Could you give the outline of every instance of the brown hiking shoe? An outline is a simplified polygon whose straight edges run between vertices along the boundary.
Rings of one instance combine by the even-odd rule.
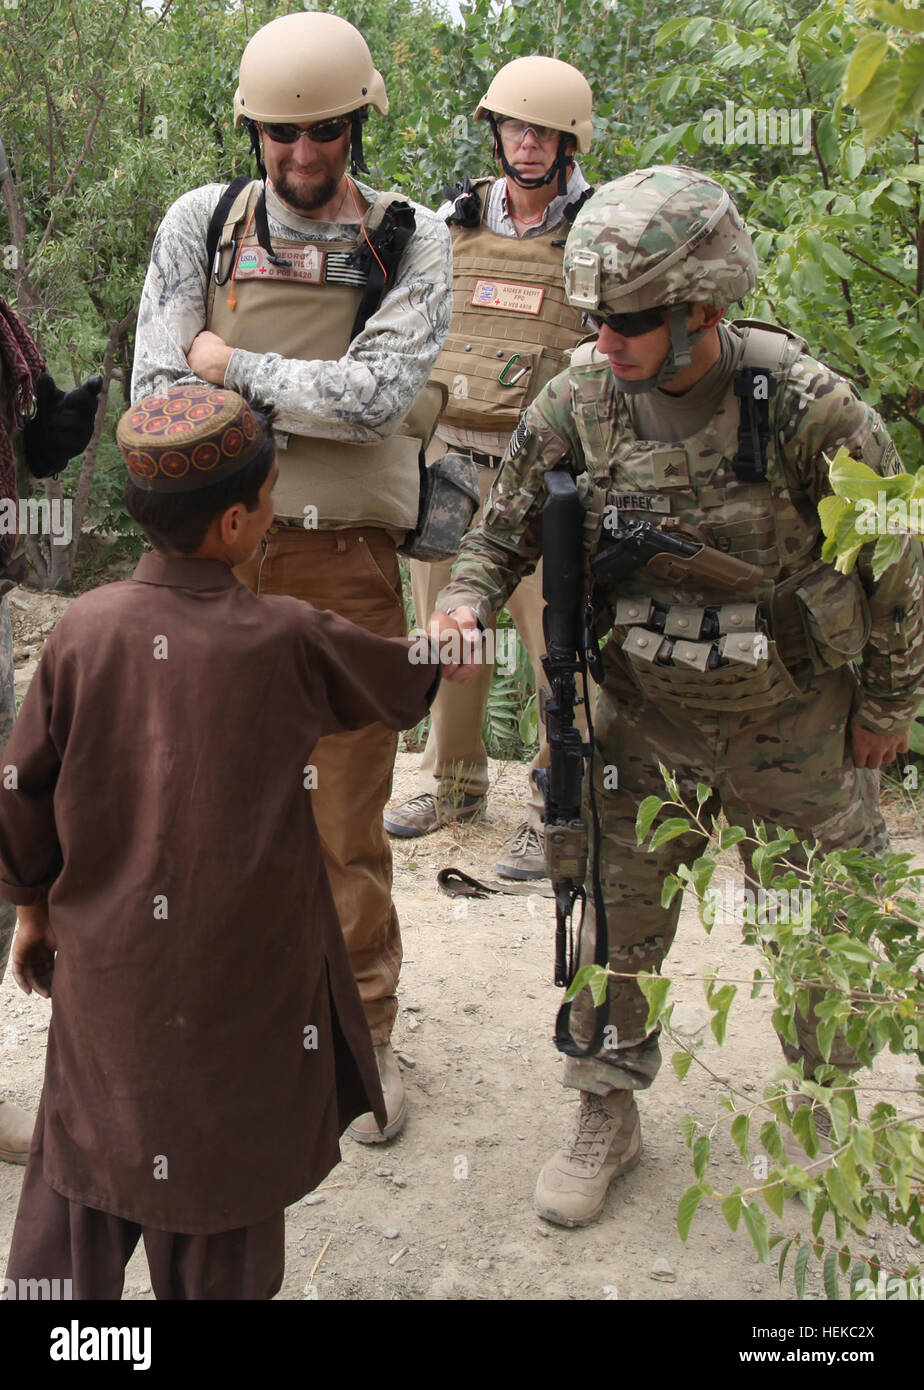
[[[487,798],[483,795],[460,794],[451,798],[442,798],[438,804],[435,795],[423,792],[384,814],[384,825],[387,832],[395,837],[410,838],[426,835],[448,824],[473,820],[483,812]]]
[[[637,1167],[642,1151],[639,1114],[632,1091],[617,1090],[604,1097],[582,1091],[575,1128],[564,1147],[545,1164],[538,1178],[533,1209],[545,1220],[567,1227],[583,1226],[594,1220],[603,1209],[610,1182]]]
[[[546,878],[548,874],[545,854],[544,829],[526,821],[519,826],[514,835],[504,848],[495,868],[497,874],[506,878],[518,880],[533,880]]]
[[[0,1099],[0,1160],[16,1164],[26,1164],[36,1117],[11,1101]]]
[[[348,1126],[347,1133],[359,1143],[372,1144],[384,1143],[393,1138],[403,1129],[407,1114],[407,1106],[403,1081],[392,1046],[390,1042],[374,1046],[375,1055],[387,1113],[387,1122],[384,1131],[380,1131],[376,1119],[371,1111],[359,1116]]]

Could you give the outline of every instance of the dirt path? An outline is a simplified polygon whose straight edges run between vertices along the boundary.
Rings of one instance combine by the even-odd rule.
[[[677,1123],[685,1114],[716,1120],[722,1087],[695,1066],[681,1084],[666,1060],[657,1084],[640,1099],[645,1154],[641,1166],[612,1187],[602,1220],[580,1231],[561,1231],[537,1220],[530,1205],[536,1172],[568,1130],[575,1094],[562,1090],[551,1031],[560,992],[552,986],[552,903],[537,894],[453,902],[438,891],[435,872],[449,863],[491,879],[497,852],[520,820],[526,782],[524,765],[495,763],[487,821],[395,846],[395,895],[406,951],[394,1045],[404,1054],[410,1116],[404,1134],[390,1145],[366,1148],[344,1139],[343,1161],[317,1192],[287,1212],[287,1273],[280,1299],[594,1299],[771,1300],[794,1297],[790,1271],[781,1292],[774,1269],[758,1262],[744,1229],[732,1235],[716,1202],[701,1207],[686,1245],[676,1235],[676,1202],[694,1178]],[[667,972],[677,981],[674,1022],[688,1035],[706,1038],[702,1057],[720,1075],[757,1098],[781,1056],[769,1022],[769,1000],[735,1002],[723,1048],[712,1040],[699,977],[708,964],[733,976],[749,975],[759,958],[721,920],[707,937],[693,910],[685,908]],[[45,1001],[23,998],[8,975],[0,991],[0,1085],[19,1103],[35,1106],[40,1094],[49,1006]],[[748,1177],[721,1122],[708,1178],[722,1192]],[[23,1169],[0,1163],[0,1269],[8,1248]],[[902,1266],[917,1258],[909,1240],[881,1226],[856,1248]],[[127,1270],[126,1298],[151,1298],[144,1255],[136,1254]],[[892,1085],[909,1084],[914,1069],[887,1053],[876,1060],[876,1073]],[[399,755],[394,799],[414,793],[417,755]],[[804,1209],[790,1201],[785,1219],[788,1232],[808,1228]],[[68,602],[44,597],[28,612],[28,621],[41,628],[43,606]],[[819,1276],[809,1275],[811,1297],[824,1297]],[[921,842],[901,838],[895,848],[922,850]]]

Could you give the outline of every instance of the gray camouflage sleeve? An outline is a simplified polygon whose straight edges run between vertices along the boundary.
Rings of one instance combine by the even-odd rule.
[[[427,380],[448,330],[451,313],[451,239],[448,229],[430,211],[415,204],[416,226],[393,283],[379,307],[339,360],[299,359],[235,348],[225,375],[225,386],[276,406],[274,425],[284,432],[370,443],[394,433]],[[223,186],[209,185],[183,195],[166,213],[156,236],[140,304],[132,385],[132,398],[198,379],[190,370],[186,355],[197,333],[206,327],[207,301],[206,239],[209,220]],[[360,184],[365,195],[376,196]]]

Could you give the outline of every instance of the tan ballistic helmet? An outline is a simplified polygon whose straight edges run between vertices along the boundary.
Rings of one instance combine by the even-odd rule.
[[[276,18],[259,30],[248,43],[241,58],[238,88],[234,99],[235,127],[247,117],[259,122],[282,123],[310,123],[344,115],[369,104],[384,116],[389,111],[383,78],[374,66],[366,41],[357,29],[345,19],[324,12],[298,12]]]
[[[475,119],[484,120],[492,113],[550,127],[573,137],[580,152],[585,153],[590,149],[592,137],[592,93],[588,82],[581,72],[567,62],[546,56],[533,55],[511,61],[497,73],[475,111]]]

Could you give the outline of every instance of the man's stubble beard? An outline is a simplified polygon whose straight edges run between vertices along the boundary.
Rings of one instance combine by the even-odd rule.
[[[320,185],[311,189],[303,189],[296,183],[290,181],[288,175],[284,173],[275,184],[275,191],[284,202],[302,212],[309,213],[326,204],[334,198],[341,184],[342,177],[327,176]]]

